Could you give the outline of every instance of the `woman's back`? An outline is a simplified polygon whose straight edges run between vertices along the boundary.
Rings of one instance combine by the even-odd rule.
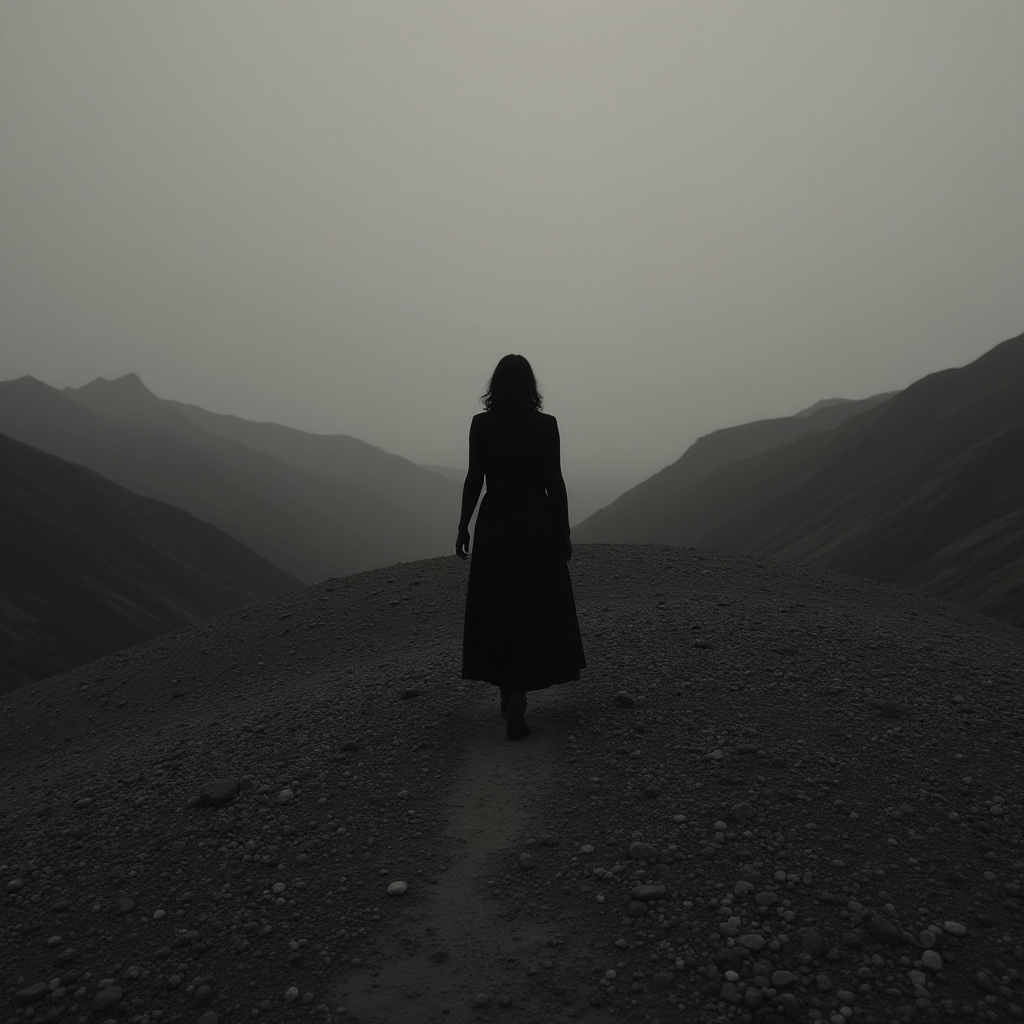
[[[517,414],[483,412],[474,417],[470,435],[470,461],[472,470],[475,453],[480,470],[485,474],[488,491],[504,492],[527,490],[542,490],[555,484],[553,474],[558,474],[558,457],[557,424],[554,417],[537,411],[530,411]],[[474,440],[478,451],[474,453]]]

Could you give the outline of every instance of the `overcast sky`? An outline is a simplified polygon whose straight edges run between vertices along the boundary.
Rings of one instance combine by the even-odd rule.
[[[30,374],[60,387],[135,371],[159,395],[310,430],[348,433],[420,462],[464,466],[468,423],[496,360],[510,350],[529,357],[562,431],[564,472],[577,513],[672,462],[700,433],[756,418],[790,414],[824,397],[859,397],[904,386],[928,372],[965,363],[1024,328],[1024,8],[1020,1],[686,2],[571,0],[275,2],[9,0],[0,7],[0,379]]]

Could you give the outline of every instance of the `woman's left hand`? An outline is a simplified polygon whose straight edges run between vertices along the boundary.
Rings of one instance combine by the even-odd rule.
[[[470,537],[469,529],[459,529],[455,549],[455,553],[462,559],[466,559],[469,553]]]

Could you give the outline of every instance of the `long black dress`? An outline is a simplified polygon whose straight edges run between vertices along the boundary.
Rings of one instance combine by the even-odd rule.
[[[567,494],[561,473],[558,429],[555,417],[534,411],[512,414],[492,412],[475,415],[470,430],[470,463],[464,490],[460,526],[467,528],[485,477],[487,486],[476,524],[466,601],[462,677],[527,691],[537,690],[580,678],[579,671],[586,664],[563,542],[569,537]]]

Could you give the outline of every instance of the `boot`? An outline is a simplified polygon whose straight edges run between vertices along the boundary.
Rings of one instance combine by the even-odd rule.
[[[513,694],[509,703],[507,711],[507,721],[506,734],[507,738],[515,740],[529,735],[530,731],[525,721],[526,693],[521,690]]]

